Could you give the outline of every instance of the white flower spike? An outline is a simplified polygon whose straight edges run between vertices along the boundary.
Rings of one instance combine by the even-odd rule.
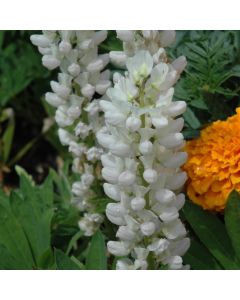
[[[105,193],[116,202],[107,205],[106,214],[109,220],[119,227],[115,237],[119,240],[108,242],[108,251],[117,257],[126,256],[128,257],[117,261],[117,269],[137,269],[158,268],[166,265],[170,269],[184,269],[182,258],[189,246],[189,240],[186,236],[186,231],[179,217],[178,211],[184,203],[184,194],[178,194],[186,179],[186,174],[179,169],[186,159],[186,154],[181,149],[184,144],[184,138],[180,131],[183,126],[182,119],[177,117],[183,113],[186,106],[184,102],[176,102],[172,101],[174,90],[172,86],[179,77],[177,71],[169,64],[164,61],[158,61],[153,57],[154,53],[144,50],[137,50],[136,54],[126,60],[127,71],[125,77],[119,74],[114,78],[115,86],[107,91],[109,99],[100,101],[100,106],[104,112],[106,126],[97,133],[98,142],[106,149],[106,154],[102,155],[102,175],[107,182],[104,186]],[[148,32],[144,32],[144,38],[156,41],[161,34],[164,46],[172,41],[172,33],[167,34]],[[131,43],[133,32],[119,32],[118,36],[127,43]],[[182,59],[175,63],[177,69],[182,71]],[[129,98],[129,86],[134,93]]]

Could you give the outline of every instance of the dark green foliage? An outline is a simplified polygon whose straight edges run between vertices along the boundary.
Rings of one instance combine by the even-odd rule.
[[[190,138],[195,135],[188,134],[190,130],[198,130],[209,123],[219,119],[224,119],[235,113],[235,109],[239,104],[240,63],[239,40],[240,33],[237,31],[187,31],[183,32],[177,32],[177,40],[174,46],[170,51],[173,58],[182,55],[186,56],[188,64],[186,68],[185,73],[181,76],[181,80],[177,83],[175,90],[175,99],[184,100],[188,103],[188,109],[184,116],[186,123],[186,132],[188,132],[185,136]]]
[[[86,269],[91,270],[103,270],[107,269],[106,249],[105,246],[104,238],[101,232],[97,231],[93,236],[91,240],[90,246],[88,252],[86,260]]]
[[[238,192],[234,191],[233,190],[229,196],[227,204],[225,211],[225,218],[226,228],[229,235],[231,239],[236,255],[240,261],[240,209],[240,196]]]
[[[75,262],[60,250],[55,250],[55,255],[53,252],[54,243],[53,238],[57,234],[55,233],[56,227],[64,226],[66,230],[69,226],[74,229],[74,232],[80,232],[77,226],[78,214],[76,209],[70,205],[70,198],[63,198],[67,195],[54,191],[54,186],[59,183],[61,179],[53,176],[54,172],[51,172],[42,185],[36,186],[31,177],[22,169],[18,167],[17,171],[20,175],[20,188],[11,192],[10,196],[6,196],[4,193],[0,192],[0,268],[3,269],[67,269],[79,269],[81,264],[77,264],[77,258]],[[58,201],[59,196],[64,203],[65,211],[65,219],[63,222],[61,215],[61,207]],[[68,244],[73,233],[65,240],[65,246],[61,245],[62,249],[67,248]]]
[[[192,239],[190,248],[184,258],[185,263],[189,263],[193,269],[240,269],[240,249],[239,245],[240,237],[239,225],[240,213],[240,195],[234,190],[229,196],[224,216],[225,223],[215,214],[205,211],[200,207],[188,201],[183,208],[183,214],[194,233],[190,235]]]
[[[0,107],[4,107],[7,103],[14,99],[14,97],[27,88],[32,81],[38,78],[48,77],[48,73],[42,65],[41,63],[41,59],[37,52],[34,48],[29,41],[29,32],[12,31],[11,33],[6,31],[0,31],[0,78],[1,76],[0,85]]]

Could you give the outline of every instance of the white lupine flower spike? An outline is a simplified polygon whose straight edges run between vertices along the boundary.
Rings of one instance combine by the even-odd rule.
[[[131,55],[126,51],[129,56],[126,61],[127,71],[124,76],[119,74],[114,76],[114,87],[110,87],[107,91],[108,99],[99,101],[105,116],[105,126],[97,134],[99,144],[105,148],[106,153],[102,155],[102,175],[107,182],[104,185],[104,192],[115,202],[107,205],[106,214],[109,220],[119,227],[116,234],[117,241],[109,241],[107,245],[109,252],[118,257],[125,256],[117,261],[117,269],[138,269],[159,268],[166,265],[169,269],[184,269],[182,257],[189,247],[189,240],[186,236],[186,230],[179,217],[178,211],[184,205],[184,194],[178,194],[186,179],[186,175],[180,168],[187,158],[186,154],[181,150],[184,144],[184,138],[180,131],[183,126],[183,120],[179,117],[184,111],[186,107],[184,102],[172,101],[174,91],[173,84],[177,81],[185,63],[185,59],[181,58],[175,61],[174,66],[166,62],[164,49],[156,60],[156,54],[160,46],[167,46],[174,38],[174,32],[164,32],[146,31],[142,32],[142,39],[137,42],[133,37],[140,34],[133,31],[121,31],[117,33],[119,38],[124,41],[125,48],[130,48],[130,44],[134,44],[136,53]],[[146,41],[152,42],[149,50],[138,50],[147,48]]]
[[[119,258],[116,265],[117,269],[148,269],[166,266],[170,269],[184,269],[182,257],[189,247],[189,240],[186,236],[186,230],[179,217],[179,211],[184,205],[184,194],[179,194],[182,186],[186,180],[186,175],[180,168],[187,158],[182,150],[184,139],[181,133],[184,123],[180,116],[187,106],[184,101],[172,101],[174,90],[173,86],[179,78],[186,65],[186,58],[181,56],[170,64],[164,47],[168,47],[174,40],[176,32],[151,30],[139,31],[127,30],[129,31],[117,31],[117,38],[123,42],[123,51],[112,51],[108,54],[98,54],[98,46],[107,38],[107,31],[43,31],[43,35],[32,35],[31,40],[42,55],[42,64],[50,70],[59,68],[58,80],[50,82],[52,92],[46,93],[46,101],[56,109],[55,119],[59,127],[58,133],[61,143],[67,147],[73,156],[73,171],[79,174],[79,181],[74,182],[72,188],[73,202],[82,212],[82,217],[79,221],[79,226],[86,236],[92,236],[103,221],[104,216],[96,212],[91,200],[97,196],[92,187],[97,182],[103,189],[106,195],[114,201],[106,206],[106,216],[111,222],[119,227],[116,233],[117,241],[108,241],[108,251]],[[110,71],[105,69],[109,61],[122,69],[126,69],[125,76],[115,72],[111,78],[115,86],[111,88]]]
[[[79,222],[80,229],[83,230],[86,236],[92,236],[104,220],[104,216],[94,212],[95,208],[90,200],[97,196],[91,187],[97,181],[102,185],[101,177],[96,172],[100,167],[100,157],[104,152],[95,142],[95,134],[102,125],[102,119],[99,113],[100,109],[98,100],[93,98],[96,91],[100,96],[105,94],[106,90],[111,86],[110,73],[108,70],[104,70],[109,61],[109,54],[98,54],[98,45],[106,39],[108,31],[44,31],[42,35],[31,35],[31,42],[38,47],[39,52],[43,55],[42,60],[43,65],[50,70],[59,68],[58,80],[49,82],[53,91],[46,93],[45,98],[50,105],[56,108],[55,119],[59,127],[58,133],[60,141],[63,145],[68,146],[69,151],[73,156],[73,169],[77,174],[81,175],[81,179],[72,185],[73,202],[82,212],[82,218]],[[93,140],[93,145],[89,146],[86,140]]]

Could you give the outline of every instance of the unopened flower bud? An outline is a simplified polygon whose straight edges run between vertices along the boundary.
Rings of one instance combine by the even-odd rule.
[[[118,179],[118,183],[121,185],[126,186],[132,185],[135,181],[136,177],[132,172],[127,170],[127,171],[122,172],[119,177]]]
[[[67,131],[61,128],[59,129],[58,130],[58,134],[60,141],[62,145],[69,145],[73,139],[72,135]]]
[[[129,155],[131,152],[131,147],[127,144],[121,142],[117,142],[117,143],[110,145],[110,151],[115,155],[117,155],[121,157],[125,157]]]
[[[110,198],[116,201],[120,201],[121,199],[120,194],[120,190],[118,186],[112,184],[106,183],[104,183],[103,186],[105,194]]]
[[[61,41],[59,45],[59,51],[65,54],[68,54],[71,49],[71,44],[67,41]]]
[[[145,199],[141,197],[136,197],[132,199],[131,202],[131,208],[135,211],[139,211],[143,209],[145,207],[146,203]]]
[[[130,251],[127,246],[124,242],[121,242],[109,241],[107,244],[108,251],[112,254],[116,256],[124,256],[128,255]]]
[[[90,99],[94,94],[95,92],[95,88],[90,84],[86,84],[81,90],[81,91],[83,95],[84,96]]]
[[[102,175],[104,179],[111,183],[116,184],[118,181],[119,173],[117,169],[110,168],[104,167],[102,170]]]
[[[158,175],[156,170],[152,169],[148,169],[144,171],[143,176],[143,177],[147,183],[151,184],[156,182],[158,178]]]
[[[63,104],[64,104],[64,99],[60,98],[57,94],[49,92],[47,92],[45,96],[46,101],[51,105],[55,107],[57,107]]]
[[[126,121],[126,127],[129,131],[134,132],[138,130],[141,126],[141,120],[139,118],[132,116],[130,117],[128,117]]]
[[[152,222],[146,222],[142,224],[141,224],[140,228],[142,233],[146,236],[150,236],[151,235],[155,232],[156,228],[155,224]]]
[[[50,43],[50,41],[46,36],[42,35],[31,35],[30,39],[33,44],[33,45],[44,48],[49,47]]]
[[[60,97],[64,99],[65,99],[69,96],[71,91],[70,88],[66,87],[67,86],[62,85],[55,81],[51,81],[50,84],[53,91],[55,93]]]
[[[136,233],[126,226],[120,226],[116,234],[116,236],[122,240],[126,241],[130,241],[134,240],[135,236],[136,238]]]
[[[68,68],[68,72],[73,76],[75,77],[79,75],[80,71],[81,70],[79,65],[75,63],[72,63]]]
[[[151,154],[153,149],[153,144],[149,141],[145,141],[141,143],[140,142],[139,148],[140,152],[144,155]]]
[[[161,145],[165,146],[167,148],[174,148],[179,146],[182,145],[183,141],[184,141],[184,137],[183,137],[182,133],[173,133],[161,138],[160,141]]]
[[[168,178],[166,185],[167,188],[171,190],[176,190],[182,187],[184,183],[185,183],[187,179],[187,175],[186,172],[181,172],[176,174],[175,174]]]
[[[60,61],[55,57],[51,55],[44,55],[42,58],[42,62],[44,66],[50,70],[52,70],[56,68],[60,65]]]
[[[127,42],[132,41],[132,40],[134,36],[134,31],[130,30],[117,30],[117,37],[121,40],[125,42]]]
[[[111,51],[109,54],[111,62],[114,64],[118,65],[116,66],[121,66],[121,67],[125,66],[127,57],[125,53],[122,51]]]

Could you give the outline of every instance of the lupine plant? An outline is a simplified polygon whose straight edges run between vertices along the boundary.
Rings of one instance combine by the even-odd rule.
[[[73,155],[73,170],[80,175],[80,179],[72,185],[72,201],[83,213],[78,225],[87,237],[94,234],[105,217],[95,212],[91,199],[99,195],[94,188],[97,184],[99,190],[103,186],[106,196],[120,203],[109,203],[106,208],[106,216],[113,223],[120,226],[116,234],[120,242],[108,241],[108,252],[121,257],[131,255],[134,259],[134,263],[128,258],[119,259],[116,265],[118,269],[132,268],[137,269],[158,268],[166,264],[170,269],[183,269],[181,257],[189,247],[189,239],[185,237],[187,232],[179,219],[178,211],[184,204],[184,195],[179,192],[186,179],[186,174],[179,168],[186,161],[186,153],[180,151],[185,142],[181,131],[184,123],[182,118],[175,118],[184,112],[186,106],[184,101],[172,102],[174,91],[173,87],[187,63],[185,57],[180,57],[170,64],[164,47],[174,42],[175,31],[117,31],[117,38],[123,42],[123,50],[98,55],[98,46],[106,39],[107,31],[47,31],[40,35],[32,35],[31,40],[43,56],[42,62],[50,71],[59,67],[58,81],[51,81],[52,92],[46,93],[46,101],[56,108],[55,119],[59,127],[58,133],[61,143],[66,146]],[[112,63],[126,71],[125,77],[116,71],[112,73],[113,88],[111,87],[110,72],[106,67],[109,61],[109,55]],[[109,181],[103,185],[102,179]],[[100,156],[103,168],[99,163]]]

